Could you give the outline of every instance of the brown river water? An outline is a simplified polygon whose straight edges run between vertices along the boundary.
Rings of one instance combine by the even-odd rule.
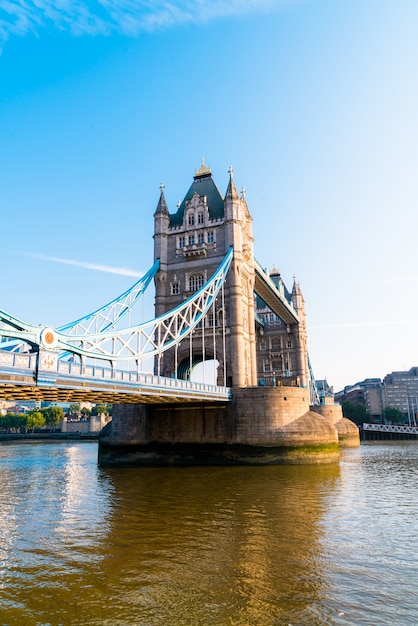
[[[418,442],[363,443],[360,449],[343,451],[339,465],[205,468],[100,469],[97,464],[97,443],[0,444],[0,625],[90,625],[193,626],[401,625],[418,625]]]

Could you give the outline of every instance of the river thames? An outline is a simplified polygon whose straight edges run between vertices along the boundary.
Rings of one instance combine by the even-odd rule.
[[[70,624],[159,626],[382,625],[418,625],[418,605],[416,590],[418,583],[418,442],[387,442],[363,444],[360,448],[343,451],[339,465],[211,468],[101,469],[97,464],[97,443],[58,443],[4,444],[0,446],[1,503],[0,588],[0,623],[4,625],[66,625]]]

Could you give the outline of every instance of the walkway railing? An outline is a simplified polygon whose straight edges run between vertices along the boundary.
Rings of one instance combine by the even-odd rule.
[[[414,434],[418,435],[418,426],[407,425],[395,424],[375,424],[363,423],[363,430],[368,431],[380,432],[393,433]]]
[[[0,397],[2,384],[7,385],[17,385],[22,384],[22,388],[35,385],[39,387],[62,384],[71,385],[71,381],[79,381],[77,385],[80,390],[80,384],[90,386],[98,384],[104,391],[107,387],[109,392],[116,390],[121,393],[131,394],[137,392],[139,396],[146,391],[152,391],[154,395],[169,396],[181,394],[182,398],[199,396],[203,396],[217,400],[231,400],[231,389],[227,387],[200,382],[164,377],[156,375],[150,372],[143,372],[132,370],[121,370],[100,365],[81,364],[74,362],[62,361],[57,358],[51,360],[51,366],[46,374],[39,370],[39,354],[22,354],[5,351],[0,351]],[[25,379],[19,384],[21,378]]]

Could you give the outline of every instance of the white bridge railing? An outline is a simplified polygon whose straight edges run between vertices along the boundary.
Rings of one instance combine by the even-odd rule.
[[[55,375],[59,378],[75,378],[87,381],[100,381],[105,383],[131,386],[151,388],[162,391],[182,391],[183,395],[189,391],[191,396],[197,392],[229,399],[232,391],[227,387],[205,383],[165,377],[156,375],[152,373],[132,370],[120,370],[108,367],[62,361],[57,358],[50,359],[49,374]],[[38,354],[22,354],[5,351],[0,351],[0,385],[3,373],[14,371],[17,375],[20,372],[27,374],[29,370],[35,378],[38,368]]]
[[[5,368],[9,367],[19,369],[25,369],[36,370],[38,354],[23,354],[6,351],[0,351],[0,368],[5,367]]]
[[[411,434],[418,434],[418,426],[407,425],[393,424],[375,424],[363,423],[363,430],[378,432],[398,433]]]

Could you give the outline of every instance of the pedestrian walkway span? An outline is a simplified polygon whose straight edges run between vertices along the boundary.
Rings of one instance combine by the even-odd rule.
[[[159,376],[146,372],[127,371],[95,365],[85,365],[61,360],[50,353],[22,354],[5,351],[0,351],[0,400],[27,400],[57,402],[87,402],[120,404],[200,401],[211,402],[223,402],[231,400],[231,390],[225,387]]]

